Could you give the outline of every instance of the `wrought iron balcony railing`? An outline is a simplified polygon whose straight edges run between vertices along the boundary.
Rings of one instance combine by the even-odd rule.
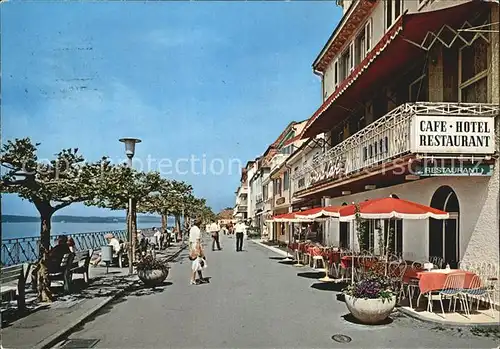
[[[500,109],[499,105],[476,103],[447,103],[417,102],[404,104],[394,109],[384,116],[322,154],[308,165],[298,169],[293,175],[294,187],[298,190],[302,190],[327,179],[332,180],[351,175],[368,167],[401,157],[405,154],[412,153],[439,154],[453,152],[459,154],[462,148],[464,154],[473,152],[472,148],[466,145],[473,143],[478,143],[479,149],[495,150],[499,140],[495,140],[494,117],[499,115]],[[470,132],[465,133],[463,127],[471,127]],[[445,147],[443,142],[449,143],[449,148]],[[465,126],[465,120],[470,120]],[[465,139],[461,137],[474,137]]]

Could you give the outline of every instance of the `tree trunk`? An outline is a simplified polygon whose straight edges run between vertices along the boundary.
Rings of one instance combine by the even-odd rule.
[[[175,217],[175,225],[177,233],[177,239],[178,241],[182,239],[181,225],[180,220],[180,215],[176,214]]]
[[[40,247],[43,247],[47,252],[50,248],[51,230],[51,219],[53,214],[53,210],[44,209],[39,211],[41,220],[40,233]],[[42,254],[40,254],[40,257],[42,257]]]
[[[167,216],[164,214],[162,214],[161,217],[161,222],[162,232],[166,232],[167,226]]]
[[[40,233],[39,258],[36,275],[36,280],[32,281],[36,288],[38,300],[42,302],[51,302],[53,299],[52,293],[50,289],[50,283],[48,275],[48,270],[47,266],[48,254],[50,248],[51,230],[51,220],[54,210],[50,207],[41,207],[37,206],[41,218]]]

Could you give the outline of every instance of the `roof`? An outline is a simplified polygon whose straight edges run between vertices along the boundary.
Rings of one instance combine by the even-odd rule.
[[[315,60],[312,65],[314,71],[324,72],[335,56],[337,56],[349,43],[353,33],[357,31],[361,23],[363,23],[379,0],[354,0],[352,2],[342,18],[318,56]]]
[[[319,133],[329,131],[334,124],[344,119],[347,115],[349,107],[351,107],[361,99],[362,95],[366,96],[371,94],[384,83],[397,73],[406,65],[425,55],[426,51],[409,42],[418,43],[428,42],[428,32],[436,32],[445,24],[455,29],[460,27],[463,23],[479,5],[488,3],[480,1],[472,1],[434,11],[402,15],[399,19],[349,75],[315,112],[302,132],[301,138],[311,137]],[[333,108],[340,105],[341,108]]]
[[[217,214],[217,218],[222,219],[232,219],[233,217],[233,210],[231,209],[232,210],[227,209],[222,211]]]
[[[282,145],[285,146],[289,145],[301,139],[301,135],[300,134],[296,136],[295,136],[290,139],[289,139]]]

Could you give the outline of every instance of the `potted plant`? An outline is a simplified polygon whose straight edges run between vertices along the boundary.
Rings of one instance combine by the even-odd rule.
[[[351,314],[359,321],[366,324],[376,324],[382,322],[390,315],[396,304],[396,294],[390,278],[380,275],[373,274],[358,282],[353,283],[343,290],[346,305]]]
[[[167,261],[153,258],[151,255],[147,255],[136,263],[136,268],[139,279],[146,285],[154,286],[162,283],[168,276],[170,267]]]

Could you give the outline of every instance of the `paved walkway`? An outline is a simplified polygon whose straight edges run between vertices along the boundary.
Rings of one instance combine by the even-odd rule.
[[[27,296],[27,306],[30,311],[29,315],[14,321],[3,319],[2,328],[2,345],[6,348],[43,348],[55,344],[66,331],[77,325],[107,304],[126,290],[133,290],[138,280],[137,276],[128,276],[128,268],[109,268],[108,274],[105,267],[90,267],[90,283],[88,287],[82,288],[81,292],[65,296],[58,297],[56,301],[50,304],[39,303],[35,302],[36,295],[31,291]],[[180,246],[172,246],[158,257],[168,258],[179,251]],[[75,281],[76,285],[81,284],[82,279]],[[75,279],[79,278],[75,274]]]
[[[446,329],[423,323],[396,313],[390,323],[378,326],[366,326],[353,323],[343,318],[347,313],[345,304],[337,299],[338,293],[331,285],[319,283],[316,279],[322,276],[312,271],[282,264],[274,258],[278,254],[245,240],[244,252],[235,252],[235,239],[222,236],[223,251],[207,252],[208,268],[204,276],[210,277],[210,284],[189,285],[189,275],[190,263],[184,252],[173,266],[166,285],[146,294],[131,294],[69,336],[73,340],[95,340],[97,348],[311,348],[328,348],[346,346],[357,348],[417,347],[424,348],[493,348],[497,346],[494,338],[477,336],[469,330]],[[349,344],[333,342],[332,336],[337,334],[349,336],[352,340]]]

